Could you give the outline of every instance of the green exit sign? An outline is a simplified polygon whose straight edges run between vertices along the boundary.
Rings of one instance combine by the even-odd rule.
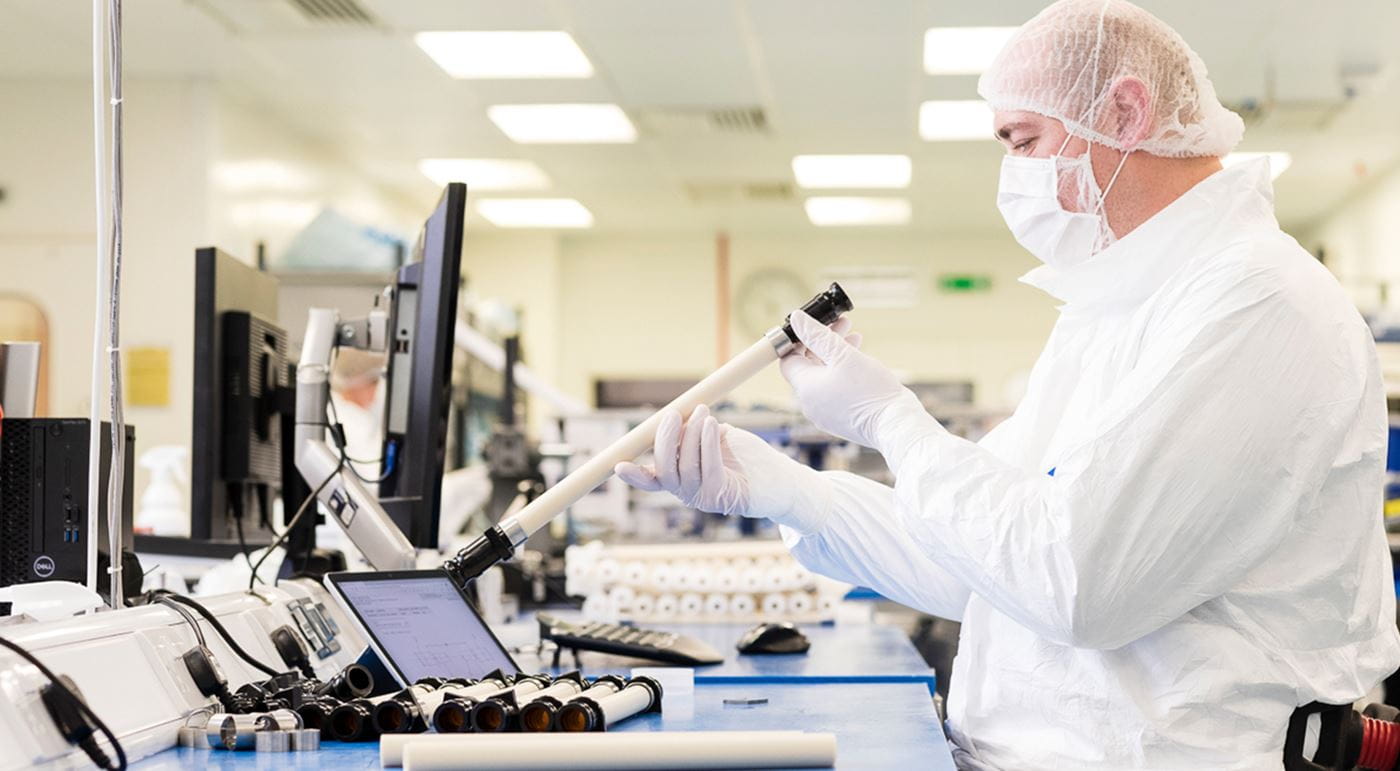
[[[945,274],[938,277],[937,283],[940,290],[944,292],[954,293],[981,292],[990,291],[992,284],[991,276],[980,274]]]

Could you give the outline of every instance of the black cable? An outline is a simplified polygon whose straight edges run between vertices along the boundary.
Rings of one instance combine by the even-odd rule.
[[[64,684],[58,676],[35,657],[17,644],[0,636],[0,644],[17,654],[37,669],[52,682],[54,686],[76,705],[107,739],[117,756],[117,766],[111,766],[109,760],[93,745],[82,747],[100,768],[124,771],[127,767],[127,756],[122,746],[110,729],[82,699]]]
[[[205,619],[215,630],[234,653],[250,665],[267,674],[274,677],[283,673],[264,664],[255,658],[239,645],[226,628],[205,606],[191,598],[165,590],[156,590],[152,594],[161,598],[165,598],[184,605],[192,609]]]
[[[332,397],[328,401],[333,429],[332,434],[335,438],[336,445],[351,472],[364,483],[371,484],[378,484],[383,482],[392,474],[394,465],[392,457],[389,458],[388,466],[380,477],[373,479],[366,477],[354,466],[355,462],[367,465],[385,462],[383,457],[373,460],[362,460],[349,457],[345,450],[343,424],[339,421],[338,412]]]
[[[335,468],[310,494],[302,503],[291,519],[287,522],[282,533],[266,550],[254,566],[247,591],[252,592],[260,567],[277,547],[282,545],[293,531],[301,519],[312,506],[320,493],[340,472],[346,466],[346,458],[342,447],[339,462]]]
[[[171,608],[181,615],[193,630],[196,636],[198,643],[201,647],[207,647],[206,640],[197,620],[194,617],[185,607],[163,595],[157,595],[156,601]]]
[[[246,541],[243,526],[242,508],[240,504],[234,517],[236,533],[240,549],[255,578],[256,578],[256,573]]]

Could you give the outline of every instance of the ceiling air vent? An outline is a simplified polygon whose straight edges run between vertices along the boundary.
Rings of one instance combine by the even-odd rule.
[[[355,0],[287,0],[295,7],[310,21],[321,23],[330,23],[369,26],[374,24],[374,18]]]
[[[663,137],[672,136],[720,135],[766,135],[770,129],[765,111],[758,106],[733,106],[710,108],[652,108],[639,111],[640,121],[650,134]]]

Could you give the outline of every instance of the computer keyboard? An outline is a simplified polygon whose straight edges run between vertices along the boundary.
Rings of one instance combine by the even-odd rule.
[[[586,650],[689,666],[702,666],[722,663],[724,659],[720,653],[701,640],[672,633],[621,625],[596,622],[571,623],[544,613],[536,613],[541,640],[552,640],[562,649]]]

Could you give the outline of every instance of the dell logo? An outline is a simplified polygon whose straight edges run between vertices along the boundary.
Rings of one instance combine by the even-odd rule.
[[[40,578],[47,578],[53,575],[55,571],[55,564],[52,558],[47,555],[41,555],[34,560],[32,567],[34,574]]]

